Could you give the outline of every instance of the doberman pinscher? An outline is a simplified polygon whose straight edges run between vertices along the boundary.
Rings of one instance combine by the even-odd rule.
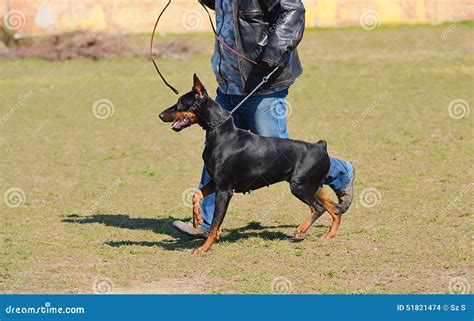
[[[212,179],[208,184],[195,193],[193,200],[193,223],[196,228],[202,223],[201,208],[202,198],[216,191],[215,211],[212,222],[210,234],[203,245],[194,250],[194,253],[207,252],[219,237],[220,229],[233,193],[243,193],[286,180],[290,185],[291,193],[310,207],[311,214],[304,222],[300,224],[294,234],[295,239],[302,238],[311,225],[327,210],[332,217],[332,224],[330,230],[322,238],[330,238],[335,235],[341,221],[341,214],[337,204],[324,194],[321,187],[324,178],[328,175],[330,164],[326,142],[322,140],[315,143],[279,138],[263,137],[235,127],[230,113],[209,97],[201,82],[195,74],[193,89],[179,98],[177,103],[160,114],[161,121],[172,122],[172,129],[178,132],[196,123],[206,130],[206,140],[203,159]]]

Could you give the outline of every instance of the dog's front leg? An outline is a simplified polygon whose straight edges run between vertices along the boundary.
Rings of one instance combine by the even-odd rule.
[[[208,183],[203,187],[195,192],[193,196],[193,225],[196,229],[197,228],[203,223],[202,216],[201,207],[202,199],[207,196],[215,192],[215,185],[212,179],[209,183]]]
[[[218,238],[220,233],[219,231],[228,208],[228,206],[233,194],[232,190],[228,190],[224,191],[218,190],[216,193],[216,198],[215,211],[212,222],[210,234],[203,245],[193,251],[194,255],[203,252],[207,252]]]

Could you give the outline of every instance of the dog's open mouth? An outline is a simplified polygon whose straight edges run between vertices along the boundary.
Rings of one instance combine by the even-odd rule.
[[[191,123],[191,119],[186,116],[183,116],[185,117],[180,118],[172,123],[171,128],[176,131],[179,131],[186,127]]]

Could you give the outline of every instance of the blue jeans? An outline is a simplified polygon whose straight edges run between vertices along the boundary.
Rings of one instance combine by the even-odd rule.
[[[252,96],[238,109],[233,113],[233,120],[236,127],[250,131],[258,135],[270,137],[288,138],[286,117],[287,111],[286,98],[288,94],[288,89],[266,95],[258,96]],[[328,176],[323,183],[329,185],[336,193],[343,190],[348,184],[352,176],[352,167],[349,162],[330,157],[330,171]],[[202,200],[202,215],[203,221],[202,228],[209,231],[214,213],[215,199],[215,193],[209,195]],[[244,97],[239,95],[227,95],[218,90],[216,101],[225,109],[230,110],[238,104]],[[212,179],[204,165],[199,189],[203,187]]]

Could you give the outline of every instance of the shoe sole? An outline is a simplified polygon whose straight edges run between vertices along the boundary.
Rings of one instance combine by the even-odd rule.
[[[185,230],[178,226],[174,223],[172,225],[175,229],[184,234],[194,239],[207,239],[208,235],[202,234],[193,234]]]

